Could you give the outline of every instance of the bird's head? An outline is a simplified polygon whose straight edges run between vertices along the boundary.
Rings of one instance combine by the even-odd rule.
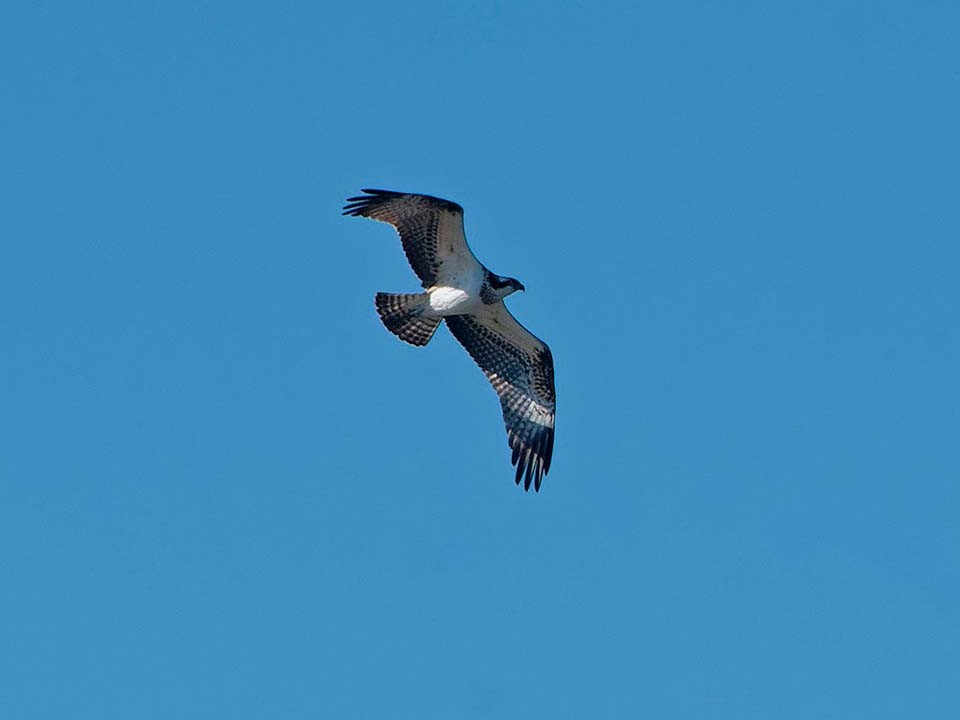
[[[490,273],[489,282],[491,288],[499,295],[501,299],[517,291],[524,291],[525,287],[520,281],[514,278],[506,277]]]

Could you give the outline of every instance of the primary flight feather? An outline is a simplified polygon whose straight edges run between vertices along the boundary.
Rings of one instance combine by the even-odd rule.
[[[463,208],[456,203],[431,196],[363,188],[365,195],[349,198],[343,215],[366,217],[393,225],[398,231],[406,257],[426,292],[415,294],[376,293],[376,310],[387,329],[409,344],[425,346],[444,320],[451,332],[481,368],[499,396],[518,486],[523,479],[525,491],[532,485],[538,492],[544,475],[549,471],[554,442],[555,396],[553,359],[549,347],[526,329],[509,313],[502,299],[524,287],[518,280],[493,273],[480,263],[467,245],[463,227]]]

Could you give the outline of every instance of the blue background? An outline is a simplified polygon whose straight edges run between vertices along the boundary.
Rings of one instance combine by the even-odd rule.
[[[0,394],[0,714],[4,718],[940,718],[960,718],[960,637],[957,269],[960,171],[960,10],[953,2],[511,3],[5,3],[0,16]],[[339,216],[343,200],[364,186],[426,192],[461,202],[474,252],[493,270],[522,279],[529,290],[507,301],[519,319],[553,347],[559,402],[555,464],[538,496],[515,488],[496,395],[445,329],[425,350],[404,346],[380,326],[372,294],[418,288],[389,226]]]

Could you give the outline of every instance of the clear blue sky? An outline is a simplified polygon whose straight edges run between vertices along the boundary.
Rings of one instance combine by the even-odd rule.
[[[960,454],[958,450],[960,101],[960,9],[951,2],[370,3],[6,3],[0,14],[0,575],[0,714],[4,719],[277,718],[960,718]],[[483,262],[528,287],[507,304],[554,351],[559,401],[555,463],[538,496],[515,488],[496,395],[445,328],[425,350],[402,345],[378,323],[373,293],[418,288],[389,226],[339,216],[343,200],[364,186],[422,191],[464,204],[468,237]]]

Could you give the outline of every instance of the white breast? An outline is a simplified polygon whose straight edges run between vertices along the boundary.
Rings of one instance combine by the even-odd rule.
[[[471,298],[470,294],[459,288],[439,286],[441,287],[435,287],[429,290],[430,300],[430,308],[439,315],[454,314],[458,314],[464,312],[464,308],[469,306]]]
[[[480,297],[480,290],[483,280],[483,268],[471,257],[472,262],[453,263],[447,262],[443,275],[434,286],[428,289],[430,297],[430,308],[437,316],[469,313],[472,308],[482,305]]]

